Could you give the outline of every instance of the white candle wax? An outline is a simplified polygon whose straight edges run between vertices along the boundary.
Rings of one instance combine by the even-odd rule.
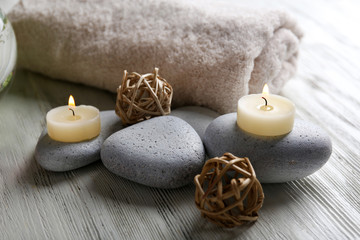
[[[291,101],[284,97],[278,95],[266,94],[253,94],[242,97],[238,102],[237,115],[237,123],[240,128],[245,131],[253,134],[265,136],[277,136],[289,133],[293,127],[295,111],[295,106]],[[265,97],[267,104],[265,104],[265,100],[261,97]]]
[[[71,107],[74,111],[75,117],[70,109],[69,111],[69,106],[61,106],[53,109],[48,112],[46,116],[47,126],[48,135],[53,139],[57,141],[66,142],[78,142],[88,140],[93,138],[99,135],[100,131],[100,121],[99,110],[93,106],[79,105],[81,106]]]

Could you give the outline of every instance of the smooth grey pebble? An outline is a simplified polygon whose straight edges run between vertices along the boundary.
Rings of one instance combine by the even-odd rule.
[[[187,123],[181,119],[173,116],[161,116],[138,123],[115,133],[105,140],[101,150],[101,158],[106,168],[112,172],[120,176],[130,180],[147,186],[161,188],[177,188],[188,184],[193,181],[194,176],[201,172],[205,157],[205,149],[199,136],[193,128]]]
[[[301,179],[317,171],[326,163],[330,156],[332,151],[332,146],[330,138],[326,132],[319,127],[306,121],[296,119],[292,131],[286,135],[274,137],[263,137],[249,134],[238,128],[236,121],[237,115],[235,112],[217,117],[208,127],[205,133],[204,140],[204,144],[209,157],[221,157],[225,152],[229,152],[239,157],[249,157],[260,183],[278,183]]]
[[[214,119],[220,116],[221,115],[214,111],[207,108],[196,106],[184,106],[186,107],[182,107],[172,110],[170,114],[171,116],[175,116],[180,118],[190,124],[195,130],[201,138],[203,141],[203,137],[208,126]]]
[[[48,136],[46,128],[43,132],[38,141],[35,151],[35,158],[40,165],[44,168],[51,171],[60,172],[72,170],[85,166],[100,159],[100,152],[101,146],[105,139],[113,133],[123,128],[120,118],[116,115],[114,111],[100,111],[101,127],[101,131],[99,136],[91,140],[75,143],[66,143],[53,140]]]

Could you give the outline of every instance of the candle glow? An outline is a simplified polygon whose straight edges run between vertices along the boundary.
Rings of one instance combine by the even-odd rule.
[[[267,84],[265,84],[263,88],[262,95],[266,95],[265,96],[269,94],[269,89]]]
[[[71,94],[69,97],[68,103],[69,109],[71,107],[75,107],[75,105],[76,107],[74,98]]]

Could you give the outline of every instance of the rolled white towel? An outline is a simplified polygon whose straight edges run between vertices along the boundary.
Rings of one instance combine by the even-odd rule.
[[[59,79],[86,84],[115,92],[121,82],[123,70],[145,73],[152,72],[155,66],[160,69],[160,73],[174,88],[173,104],[177,106],[184,105],[199,105],[209,107],[221,113],[236,111],[237,100],[247,93],[260,92],[264,83],[268,83],[272,92],[276,93],[295,74],[299,43],[302,33],[295,21],[282,11],[260,11],[239,8],[238,14],[227,14],[226,11],[217,12],[212,9],[192,4],[188,1],[160,0],[51,0],[21,0],[12,10],[9,15],[17,36],[19,57],[18,66]]]

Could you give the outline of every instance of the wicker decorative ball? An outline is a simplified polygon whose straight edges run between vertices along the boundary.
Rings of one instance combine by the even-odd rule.
[[[122,120],[122,123],[126,125],[133,124],[150,118],[156,116],[166,115],[170,113],[171,109],[171,103],[173,94],[173,90],[170,84],[163,78],[158,75],[158,68],[155,68],[154,72],[142,75],[136,72],[128,73],[125,69],[122,83],[117,90],[116,113]]]
[[[206,162],[202,170],[201,174],[197,175],[194,180],[196,185],[195,200],[196,206],[201,211],[202,216],[214,223],[223,227],[233,227],[258,220],[258,210],[262,207],[264,196],[261,184],[257,179],[253,168],[248,158],[240,158],[235,156],[230,153],[225,153],[222,157],[218,157],[210,159]]]

